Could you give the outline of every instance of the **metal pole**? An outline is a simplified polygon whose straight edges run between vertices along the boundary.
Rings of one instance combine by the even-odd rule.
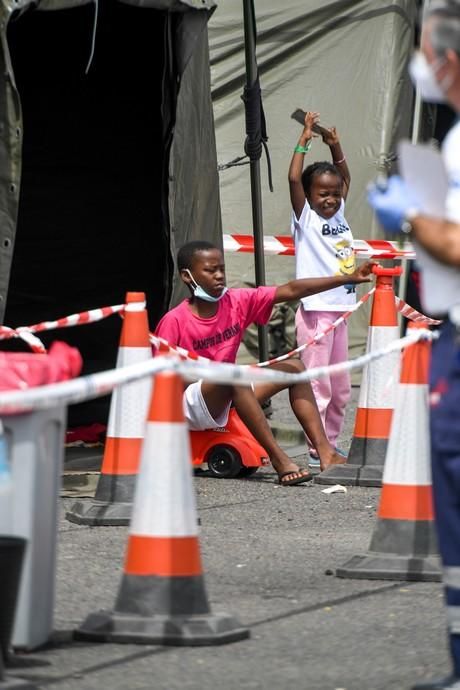
[[[254,248],[255,270],[255,281],[257,286],[266,285],[264,254],[264,241],[260,165],[260,160],[250,160],[250,175]],[[252,0],[243,0],[246,76],[247,82],[250,86],[257,80],[257,71],[254,15],[253,11]],[[259,361],[264,361],[268,359],[268,351],[267,330],[266,326],[258,326]]]

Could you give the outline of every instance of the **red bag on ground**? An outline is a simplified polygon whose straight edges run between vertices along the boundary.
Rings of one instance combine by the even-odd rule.
[[[18,353],[0,352],[0,391],[8,390],[25,389],[37,386],[68,380],[78,376],[82,368],[82,359],[78,350],[60,341],[56,341],[51,346],[48,354]]]

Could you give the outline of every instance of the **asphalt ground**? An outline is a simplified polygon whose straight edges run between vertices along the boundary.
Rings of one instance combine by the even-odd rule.
[[[213,612],[231,614],[250,630],[251,639],[220,646],[186,648],[74,642],[71,633],[92,612],[113,607],[119,586],[128,530],[121,527],[86,527],[68,523],[64,517],[74,498],[61,497],[54,641],[45,649],[15,655],[7,673],[34,681],[37,687],[61,690],[94,690],[102,688],[117,690],[216,690],[258,689],[275,690],[405,690],[421,678],[442,675],[449,670],[441,584],[339,579],[333,571],[355,554],[367,551],[375,522],[380,489],[355,487],[345,493],[323,494],[323,486],[308,484],[286,488],[277,486],[272,468],[264,468],[248,479],[217,480],[203,474],[193,478],[201,522],[200,541],[208,599]],[[273,399],[273,421],[294,426],[286,396]],[[350,404],[340,447],[349,448],[355,404]],[[307,455],[299,455],[298,462],[306,464]]]

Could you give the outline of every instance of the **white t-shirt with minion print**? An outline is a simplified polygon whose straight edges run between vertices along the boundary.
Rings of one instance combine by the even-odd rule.
[[[344,202],[343,198],[340,207],[336,214],[329,219],[322,218],[310,206],[306,199],[300,218],[296,218],[293,210],[291,220],[291,230],[295,244],[296,278],[321,277],[339,275],[349,275],[355,271],[355,258],[353,250],[353,236],[344,215]],[[356,285],[349,284],[301,299],[304,310],[312,311],[347,311],[356,303]]]

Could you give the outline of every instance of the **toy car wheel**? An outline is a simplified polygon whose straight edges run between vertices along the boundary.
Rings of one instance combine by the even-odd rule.
[[[251,476],[256,473],[259,468],[255,466],[242,466],[238,476],[241,477],[247,477]]]
[[[242,468],[241,456],[235,449],[229,446],[221,445],[217,445],[211,449],[207,457],[207,462],[210,473],[218,478],[234,478],[239,474]]]

